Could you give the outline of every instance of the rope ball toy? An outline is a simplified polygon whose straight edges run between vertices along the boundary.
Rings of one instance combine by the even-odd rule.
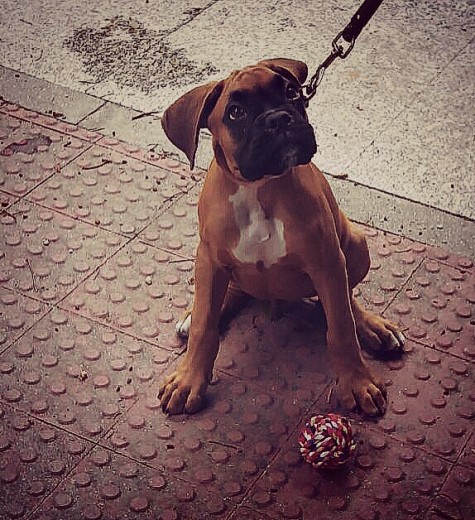
[[[302,457],[315,468],[331,469],[345,463],[353,454],[356,448],[356,443],[353,437],[353,433],[350,422],[345,418],[332,413],[322,415],[317,415],[310,418],[301,431],[298,440]]]

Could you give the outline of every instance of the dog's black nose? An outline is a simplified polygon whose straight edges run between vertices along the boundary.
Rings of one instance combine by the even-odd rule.
[[[293,120],[292,116],[288,112],[280,110],[267,115],[265,119],[265,130],[273,132],[282,130],[291,124]]]

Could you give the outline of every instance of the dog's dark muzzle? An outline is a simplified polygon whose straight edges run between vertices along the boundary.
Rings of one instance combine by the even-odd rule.
[[[259,115],[253,123],[247,139],[238,149],[237,158],[242,176],[248,180],[257,180],[267,176],[277,176],[283,174],[291,167],[308,163],[316,152],[317,146],[313,129],[306,119],[297,111],[289,109],[272,109]]]

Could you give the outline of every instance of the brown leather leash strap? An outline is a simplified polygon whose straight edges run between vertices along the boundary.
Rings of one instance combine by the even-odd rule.
[[[383,0],[364,0],[363,4],[358,9],[348,24],[335,38],[332,43],[332,52],[318,68],[308,83],[302,87],[304,100],[307,106],[309,102],[315,95],[318,87],[323,78],[325,71],[333,61],[337,58],[345,59],[349,54],[353,48],[356,40],[359,35],[381,4]]]

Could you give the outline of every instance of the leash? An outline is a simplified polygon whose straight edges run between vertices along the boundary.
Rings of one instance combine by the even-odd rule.
[[[322,64],[317,68],[315,73],[307,84],[302,87],[303,91],[303,97],[307,107],[309,102],[315,95],[317,89],[323,78],[325,71],[333,62],[337,58],[345,59],[349,55],[353,48],[356,40],[359,35],[381,4],[383,0],[365,0],[356,12],[349,23],[335,38],[332,43],[332,51]]]

